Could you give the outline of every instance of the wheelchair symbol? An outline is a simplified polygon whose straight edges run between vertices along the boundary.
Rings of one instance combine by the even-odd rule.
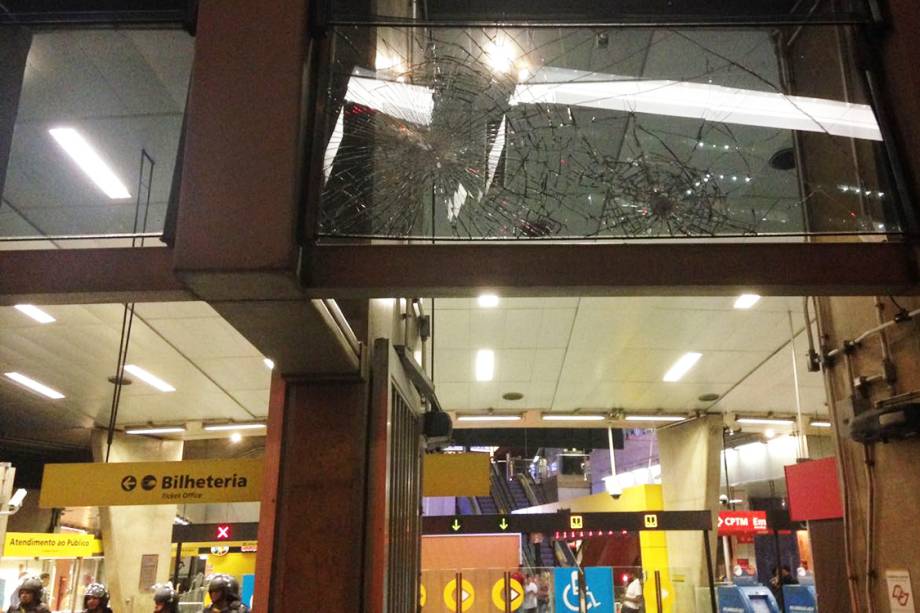
[[[579,611],[579,600],[578,596],[579,592],[577,579],[578,573],[574,570],[571,575],[571,582],[565,588],[563,594],[563,601],[566,608],[570,611]],[[602,603],[598,602],[588,586],[586,585],[587,592],[586,595],[586,610],[591,610],[592,608],[599,607]]]

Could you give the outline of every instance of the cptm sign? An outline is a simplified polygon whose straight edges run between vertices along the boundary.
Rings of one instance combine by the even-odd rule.
[[[767,522],[766,511],[723,511],[719,513],[718,526],[718,532],[719,536],[740,535],[765,534],[769,532]]]
[[[77,506],[109,506],[259,501],[261,492],[262,460],[197,460],[178,462],[102,463],[45,464],[39,504],[43,508]]]

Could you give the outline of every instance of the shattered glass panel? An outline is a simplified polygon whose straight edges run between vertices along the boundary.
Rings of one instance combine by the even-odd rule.
[[[814,48],[819,29],[827,34],[820,44],[837,45],[834,28],[810,28],[791,42],[773,29],[401,28],[338,27],[334,31],[334,59],[327,89],[319,234],[328,237],[434,238],[439,239],[573,239],[799,235],[822,233],[890,234],[899,230],[883,154],[880,127],[860,90],[833,71],[816,69],[798,50],[806,43]],[[793,89],[796,78],[806,83]]]

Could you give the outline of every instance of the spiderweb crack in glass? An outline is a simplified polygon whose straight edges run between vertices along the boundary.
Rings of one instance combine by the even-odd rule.
[[[319,229],[321,236],[345,236],[492,239],[525,238],[626,238],[744,236],[805,233],[808,203],[820,198],[829,212],[825,224],[842,231],[875,232],[886,228],[880,202],[860,208],[841,200],[826,206],[827,194],[840,195],[840,184],[861,184],[876,192],[888,189],[874,174],[837,176],[832,184],[807,184],[792,170],[772,167],[769,160],[779,151],[793,147],[793,130],[810,133],[831,143],[857,138],[876,143],[881,137],[871,108],[864,105],[785,94],[776,83],[780,80],[779,60],[769,33],[746,30],[694,31],[610,29],[604,48],[595,47],[596,31],[583,29],[393,28],[339,28],[335,30],[335,56],[326,105],[328,120]]]

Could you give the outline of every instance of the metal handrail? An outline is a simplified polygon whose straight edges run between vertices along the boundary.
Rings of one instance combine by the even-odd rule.
[[[500,474],[496,465],[492,463],[491,468],[491,476],[492,496],[499,508],[500,513],[507,514],[514,508],[513,501],[508,485],[503,476]]]
[[[531,479],[530,476],[525,473],[517,473],[516,478],[520,483],[531,506],[537,506],[543,504],[534,486],[535,485]]]

